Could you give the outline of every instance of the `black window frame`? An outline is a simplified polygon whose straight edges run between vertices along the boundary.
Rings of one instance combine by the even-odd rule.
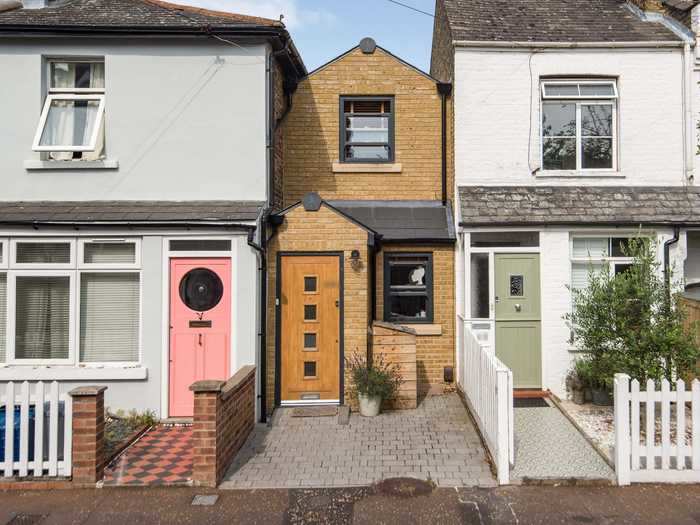
[[[386,95],[384,96],[340,96],[339,113],[339,133],[340,141],[339,160],[341,163],[356,164],[389,164],[395,162],[395,117],[396,109],[394,95]],[[391,110],[388,115],[389,117],[389,132],[388,143],[383,142],[379,143],[358,143],[348,142],[346,136],[347,136],[346,117],[356,115],[353,113],[345,113],[345,103],[354,101],[385,102],[390,102]],[[387,145],[389,150],[389,154],[387,159],[350,159],[346,158],[346,147],[351,145],[364,146],[382,146]],[[384,116],[379,114],[356,114],[362,116]]]
[[[404,324],[434,324],[434,299],[433,276],[433,254],[428,252],[384,252],[384,271],[383,275],[384,289],[384,313],[383,317],[385,322]],[[425,294],[413,291],[393,292],[391,289],[391,272],[392,262],[403,259],[425,259],[426,270],[425,283]],[[402,296],[421,296],[425,295],[427,304],[426,317],[422,318],[406,317],[397,315],[392,316],[391,311],[391,300],[393,296]]]

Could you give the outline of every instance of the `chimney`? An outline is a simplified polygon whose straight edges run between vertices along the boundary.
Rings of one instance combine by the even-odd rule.
[[[628,0],[635,6],[644,11],[665,13],[665,11],[662,0]]]

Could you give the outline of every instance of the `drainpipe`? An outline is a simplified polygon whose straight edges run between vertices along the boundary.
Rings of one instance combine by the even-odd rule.
[[[678,226],[674,226],[674,234],[672,238],[664,242],[664,281],[669,299],[671,294],[670,271],[670,247],[675,244],[679,241],[680,227]]]
[[[266,423],[266,387],[267,383],[266,379],[267,357],[266,335],[267,321],[267,269],[266,246],[266,230],[267,210],[263,210],[260,220],[260,233],[261,239],[260,244],[254,243],[254,230],[250,230],[248,234],[248,245],[258,253],[261,284],[260,297],[260,309],[259,313],[260,323],[260,329],[258,334],[260,343],[260,393],[258,396],[261,406],[259,423]]]
[[[693,184],[694,180],[694,160],[695,154],[693,141],[694,137],[693,112],[693,56],[690,43],[686,42],[684,46],[682,58],[683,66],[683,79],[682,94],[683,120],[684,126],[683,131],[684,147],[684,184]]]
[[[437,87],[438,92],[441,96],[441,178],[442,184],[441,189],[442,204],[444,207],[447,203],[447,97],[452,93],[452,86],[450,83],[438,82]]]

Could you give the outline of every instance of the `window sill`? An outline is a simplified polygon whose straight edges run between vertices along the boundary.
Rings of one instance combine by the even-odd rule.
[[[408,324],[402,323],[402,327],[403,326],[413,329],[416,333],[417,336],[438,336],[442,335],[442,324]]]
[[[551,171],[540,171],[534,176],[539,179],[558,178],[624,178],[627,177],[619,171],[613,171],[611,170],[607,171],[565,170],[559,171],[553,170]]]
[[[106,160],[88,161],[71,161],[53,160],[49,161],[45,160],[24,160],[24,168],[27,170],[68,170],[91,169],[118,169],[120,163],[115,159],[104,159]]]
[[[332,167],[332,173],[402,173],[402,163],[349,163],[333,162]]]
[[[7,365],[0,365],[0,381],[79,381],[85,380],[94,381],[121,380],[143,380],[148,378],[148,369],[142,366],[91,366],[79,367],[71,366]]]

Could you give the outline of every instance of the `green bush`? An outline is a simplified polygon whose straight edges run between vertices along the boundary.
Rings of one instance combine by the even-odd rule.
[[[680,294],[669,292],[670,285],[664,282],[653,244],[648,238],[630,239],[627,246],[622,247],[626,255],[635,261],[629,269],[616,275],[610,269],[596,274],[591,266],[588,288],[572,291],[573,303],[572,313],[565,316],[572,329],[572,342],[583,355],[586,369],[591,387],[611,389],[614,373],[626,373],[642,382],[650,378],[656,381],[666,378],[671,381],[693,369],[699,354],[697,340],[684,329],[685,311],[679,304]]]
[[[358,355],[354,355],[346,360],[346,366],[350,373],[353,383],[351,389],[352,394],[356,396],[360,394],[372,397],[378,396],[382,399],[390,399],[394,397],[402,382],[398,365],[386,363],[381,355],[373,360],[368,360]]]

